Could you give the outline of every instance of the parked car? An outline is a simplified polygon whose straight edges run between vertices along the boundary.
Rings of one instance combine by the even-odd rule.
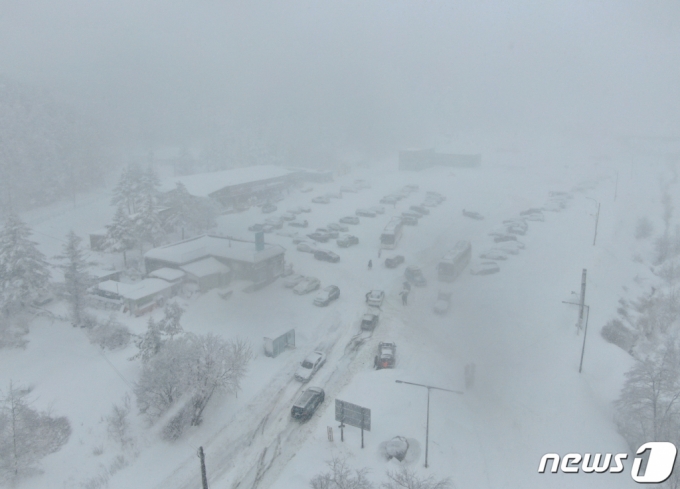
[[[288,276],[284,281],[284,287],[288,288],[292,288],[299,284],[301,282],[306,279],[306,277],[300,274],[295,274]]]
[[[500,235],[496,235],[494,238],[494,242],[498,243],[502,242],[517,241],[517,237],[515,235],[511,235],[505,234],[506,235],[501,234]]]
[[[291,409],[291,417],[300,421],[306,421],[310,419],[320,404],[324,402],[325,396],[324,390],[318,387],[310,387],[302,392],[293,405]]]
[[[255,224],[253,225],[248,227],[248,230],[252,232],[259,232],[263,230],[264,225],[262,224]]]
[[[272,233],[276,228],[276,226],[269,224],[264,224],[261,230],[266,233]]]
[[[288,225],[294,227],[304,228],[308,227],[308,221],[306,220],[301,221],[295,220],[290,222],[289,221]]]
[[[334,198],[338,199],[342,198],[342,193],[341,191],[338,191],[334,192],[329,192],[325,195],[330,198]]]
[[[402,224],[407,225],[414,226],[418,224],[418,218],[414,217],[410,215],[404,215],[402,214],[401,218]]]
[[[474,275],[487,275],[497,273],[501,270],[498,264],[492,261],[485,261],[475,265],[470,268],[470,273]]]
[[[524,236],[526,233],[528,228],[526,226],[522,226],[517,224],[512,224],[507,227],[507,232],[511,234],[514,234]]]
[[[347,232],[349,231],[349,227],[343,224],[335,223],[331,223],[327,225],[327,229],[333,230],[339,232]]]
[[[280,230],[282,231],[277,231],[275,234],[279,236],[294,238],[299,236],[299,233],[295,231],[285,230]]]
[[[385,208],[382,206],[373,206],[368,209],[378,214],[384,214],[385,212]]]
[[[378,353],[375,357],[374,362],[374,367],[377,369],[390,368],[394,368],[395,364],[396,356],[396,344],[388,342],[380,342],[378,346]]]
[[[358,210],[354,213],[358,216],[367,217],[376,217],[376,213],[375,212],[368,209],[356,209]]]
[[[388,268],[395,268],[399,266],[400,264],[404,263],[405,259],[403,255],[397,255],[393,257],[389,257],[385,259],[385,266]]]
[[[485,217],[478,212],[472,211],[468,211],[464,209],[463,210],[462,212],[465,217],[471,218],[477,220],[483,220]]]
[[[361,330],[373,331],[377,325],[379,321],[379,314],[372,312],[367,312],[362,316],[361,325]]]
[[[370,290],[366,295],[366,302],[369,306],[380,307],[383,302],[385,294],[383,290]]]
[[[324,364],[326,360],[326,356],[323,352],[315,351],[305,358],[295,372],[294,377],[299,381],[304,382],[308,382],[311,378]]]
[[[279,218],[268,218],[264,220],[266,224],[270,225],[276,229],[281,229],[283,226],[283,220]]]
[[[298,209],[302,211],[303,213],[307,213],[311,212],[311,207],[310,207],[306,205],[300,205],[302,206],[298,206]]]
[[[311,292],[320,288],[320,281],[316,278],[312,277],[308,277],[297,285],[293,288],[293,292],[298,295],[303,295]]]
[[[480,258],[490,260],[507,260],[507,254],[503,250],[495,249],[490,249],[478,255]]]
[[[437,300],[433,307],[434,312],[438,314],[444,314],[449,311],[450,306],[452,293],[448,292],[439,291]]]
[[[336,263],[340,261],[340,256],[330,251],[326,250],[316,250],[312,253],[314,254],[314,258],[321,261],[325,261],[329,262]]]
[[[309,186],[302,186],[304,187],[300,188],[300,192],[304,193],[308,193],[313,191],[313,187]]]
[[[354,181],[355,186],[356,186],[359,188],[367,189],[371,188],[371,184],[367,181],[362,179],[358,179]]]
[[[530,213],[532,214],[525,215],[524,218],[528,221],[536,221],[541,222],[545,221],[545,216],[541,213]]]
[[[496,249],[500,250],[505,253],[513,255],[518,255],[520,250],[523,249],[517,244],[520,242],[514,241],[509,241],[507,242],[501,243],[496,246]]]
[[[329,241],[330,237],[328,234],[319,232],[315,232],[307,235],[309,238],[315,241],[324,243]]]
[[[327,306],[331,302],[338,299],[340,295],[340,288],[334,285],[330,285],[321,290],[316,296],[314,300],[314,305],[321,306]]]
[[[435,201],[428,199],[426,199],[421,205],[425,207],[436,207],[439,203]]]
[[[415,205],[413,205],[409,207],[409,209],[422,215],[426,215],[430,214],[430,210],[423,206]]]
[[[302,243],[298,243],[296,248],[297,250],[302,252],[313,253],[314,251],[318,249],[318,248],[315,243],[305,242],[300,242]]]
[[[330,201],[329,197],[325,196],[316,196],[318,197],[314,197],[312,200],[313,203],[328,204],[330,203]]]
[[[563,208],[560,204],[553,202],[547,202],[542,208],[543,210],[551,212],[560,212]]]
[[[357,216],[347,216],[342,218],[338,221],[341,223],[356,225],[357,225],[361,222]]]
[[[263,213],[271,213],[276,211],[277,210],[277,206],[273,204],[269,203],[267,203],[263,205],[261,209]]]
[[[289,213],[296,215],[300,214],[303,211],[299,208],[301,207],[294,207],[296,208],[292,208],[287,211]]]
[[[348,185],[344,185],[340,187],[340,191],[342,192],[349,193],[357,193],[357,188],[353,186]]]
[[[339,236],[339,232],[338,231],[327,228],[317,228],[315,232],[323,234],[325,234],[331,239],[335,239]]]
[[[296,218],[296,214],[288,212],[284,213],[281,217],[283,221],[292,221]]]
[[[382,198],[379,202],[382,204],[387,204],[392,205],[397,203],[399,199],[398,197],[389,195],[391,196],[386,196]]]
[[[538,208],[530,208],[526,210],[521,212],[520,211],[520,216],[525,216],[533,214],[542,214],[542,209]]]
[[[353,235],[344,235],[339,237],[336,241],[337,245],[340,247],[346,248],[353,245],[359,245],[359,238]]]
[[[426,286],[427,282],[424,276],[420,267],[419,266],[411,265],[406,268],[404,276],[409,282],[417,286]]]
[[[419,190],[419,186],[415,184],[409,184],[404,187],[405,189],[409,189],[412,192],[416,192]]]

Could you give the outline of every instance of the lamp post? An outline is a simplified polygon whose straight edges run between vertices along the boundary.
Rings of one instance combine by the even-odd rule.
[[[463,392],[461,391],[447,389],[433,386],[415,383],[398,380],[395,380],[396,383],[407,384],[427,388],[427,406],[426,429],[426,436],[425,459],[425,468],[428,468],[428,459],[429,437],[429,417],[430,395],[430,391],[433,389],[456,393],[459,394],[463,394]]]
[[[599,219],[600,207],[600,203],[596,200],[595,199],[590,197],[585,197],[587,198],[594,201],[597,205],[597,212],[596,216],[595,229],[593,242],[593,246],[595,246],[596,242],[598,225]]]

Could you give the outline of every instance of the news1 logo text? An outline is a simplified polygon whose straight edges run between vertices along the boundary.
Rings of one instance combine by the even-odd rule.
[[[569,453],[561,457],[555,453],[549,453],[542,457],[539,464],[538,472],[544,474],[552,461],[549,469],[551,473],[561,472],[566,474],[583,472],[599,474],[606,473],[622,473],[625,469],[624,462],[628,457],[628,453],[609,454]],[[677,454],[677,447],[671,442],[648,442],[638,448],[636,455],[646,455],[646,465],[643,470],[642,464],[645,458],[636,456],[634,458],[630,474],[633,480],[639,483],[661,483],[667,480],[672,474]]]

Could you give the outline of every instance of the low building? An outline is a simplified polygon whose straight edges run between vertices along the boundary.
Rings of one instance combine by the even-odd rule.
[[[192,282],[197,284],[201,293],[213,288],[225,286],[229,283],[230,279],[231,271],[229,267],[223,264],[212,257],[208,257],[188,264],[181,267],[182,271],[186,272],[188,282]]]
[[[144,256],[146,271],[150,273],[164,267],[184,270],[185,266],[212,256],[217,263],[228,266],[230,278],[236,279],[249,280],[257,284],[268,282],[283,274],[285,250],[280,246],[267,243],[263,244],[262,250],[258,250],[254,242],[227,237],[207,235],[197,237],[160,247],[147,251]]]
[[[106,243],[107,229],[101,229],[101,230],[89,233],[90,248],[94,251],[104,251]]]
[[[157,307],[162,306],[167,299],[175,295],[175,289],[176,285],[157,278],[148,278],[132,284],[118,282],[110,280],[99,283],[94,292],[98,295],[113,301],[119,301],[124,307],[123,312],[128,312],[132,315],[138,316],[150,311]]]
[[[148,278],[158,278],[174,284],[182,283],[186,276],[186,273],[181,270],[170,268],[160,268],[148,274]]]
[[[405,150],[399,151],[399,170],[418,171],[435,166],[454,167],[475,167],[481,164],[481,154],[465,154],[443,153],[438,153],[433,149],[422,149],[418,150]]]

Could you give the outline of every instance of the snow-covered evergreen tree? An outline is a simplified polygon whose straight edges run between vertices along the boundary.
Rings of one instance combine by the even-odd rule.
[[[108,250],[115,252],[123,252],[125,266],[127,266],[126,252],[134,247],[136,243],[135,234],[135,223],[125,211],[121,203],[118,207],[111,224],[107,225],[106,241],[105,245]]]
[[[136,345],[139,350],[137,354],[130,358],[130,360],[140,359],[145,363],[159,353],[163,345],[163,341],[161,329],[152,317],[150,317],[147,324],[147,330],[145,334],[137,339]]]
[[[126,206],[129,214],[137,212],[139,182],[142,177],[142,173],[141,168],[137,165],[129,165],[123,172],[113,192],[112,204],[117,206],[122,205]]]
[[[144,203],[143,207],[139,213],[135,216],[135,234],[138,246],[140,247],[140,252],[143,252],[144,243],[149,243],[154,247],[160,244],[166,236],[153,198],[150,194]]]
[[[30,228],[16,215],[10,215],[0,233],[0,308],[9,313],[20,310],[28,306],[47,290],[50,274],[44,255],[37,248],[36,243],[30,240],[31,232]]]
[[[167,216],[164,220],[164,228],[170,232],[181,232],[183,238],[192,236],[200,233],[214,226],[214,222],[215,210],[209,202],[204,202],[197,198],[189,194],[186,188],[181,182],[176,182],[176,188],[166,193],[162,199],[162,204],[169,208],[167,212]]]
[[[159,323],[159,329],[161,333],[170,337],[170,339],[179,334],[183,333],[183,329],[180,323],[181,318],[185,310],[175,302],[168,302],[164,309],[164,318]]]
[[[82,325],[83,313],[86,304],[87,290],[92,284],[92,280],[87,271],[89,263],[85,260],[85,254],[82,248],[81,243],[82,239],[76,235],[72,230],[67,235],[62,254],[55,257],[65,263],[59,267],[63,270],[64,276],[64,295],[70,306],[72,321],[74,326]]]

